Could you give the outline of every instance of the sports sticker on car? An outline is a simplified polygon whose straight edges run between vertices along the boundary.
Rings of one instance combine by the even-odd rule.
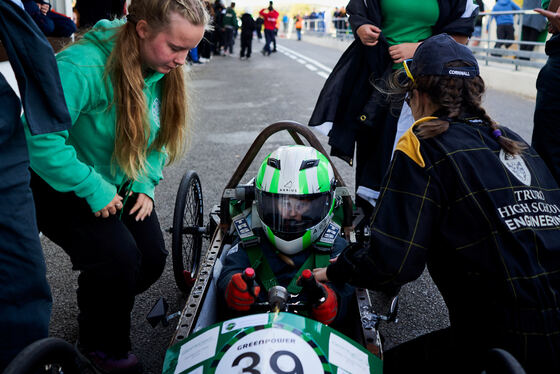
[[[243,337],[234,343],[225,353],[217,363],[216,373],[246,372],[251,373],[320,373],[324,371],[320,358],[309,344],[299,336],[292,332],[279,328],[270,328],[255,331]]]

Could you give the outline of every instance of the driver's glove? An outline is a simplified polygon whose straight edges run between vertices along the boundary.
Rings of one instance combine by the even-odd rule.
[[[227,305],[231,308],[238,311],[248,311],[255,302],[256,298],[260,291],[260,287],[255,285],[250,292],[241,272],[234,274],[227,287],[225,296]]]
[[[326,296],[325,300],[320,304],[312,307],[312,317],[316,320],[326,325],[330,325],[337,316],[338,308],[337,294],[326,284],[320,284],[320,287],[322,287]]]

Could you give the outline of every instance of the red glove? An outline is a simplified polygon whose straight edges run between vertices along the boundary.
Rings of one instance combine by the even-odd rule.
[[[337,296],[335,292],[325,284],[319,285],[324,288],[326,295],[327,295],[325,301],[319,305],[312,308],[312,317],[316,320],[326,325],[331,324],[335,318],[337,314],[338,309],[338,305]]]
[[[250,309],[251,305],[255,303],[255,297],[259,294],[260,290],[260,286],[254,286],[251,293],[248,289],[247,284],[243,278],[241,273],[237,273],[233,275],[233,276],[228,285],[225,296],[227,305],[231,308],[238,311],[247,311]]]

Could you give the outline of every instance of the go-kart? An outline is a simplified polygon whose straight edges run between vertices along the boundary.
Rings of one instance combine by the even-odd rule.
[[[195,171],[187,171],[180,184],[177,195],[172,229],[172,251],[174,276],[178,287],[187,297],[186,305],[181,312],[169,314],[166,302],[161,298],[146,317],[153,327],[160,323],[165,325],[177,315],[179,320],[165,357],[162,370],[163,374],[242,373],[375,373],[383,373],[383,351],[379,328],[380,321],[396,321],[398,297],[392,297],[387,315],[378,314],[373,308],[368,290],[356,288],[356,302],[347,319],[355,324],[344,333],[299,314],[303,306],[291,301],[284,289],[274,289],[267,301],[258,305],[260,313],[220,321],[216,283],[223,260],[234,242],[236,233],[232,226],[232,218],[252,206],[254,191],[251,183],[242,184],[241,180],[264,143],[272,135],[280,131],[288,131],[297,144],[304,144],[302,137],[313,147],[328,157],[318,140],[308,128],[293,122],[280,122],[265,128],[255,140],[223,191],[220,203],[211,209],[208,223],[204,223],[203,199],[201,182]],[[34,343],[22,351],[7,368],[4,374],[53,373],[91,373],[93,369],[78,353],[72,345],[56,338],[47,338]],[[367,233],[360,213],[353,208],[352,200],[339,173],[333,165],[337,183],[336,194],[340,202],[338,219],[342,228],[342,235],[350,242],[367,240]],[[498,369],[484,373],[500,373],[523,374],[523,369],[509,353],[494,349],[491,355],[493,367]],[[207,239],[210,243],[203,254],[202,247]]]
[[[211,209],[208,223],[204,225],[202,186],[195,171],[187,171],[181,181],[176,200],[172,233],[172,250],[174,275],[178,286],[188,297],[166,356],[163,373],[225,373],[238,372],[261,373],[345,373],[381,373],[383,355],[378,327],[380,320],[396,320],[397,296],[393,299],[388,316],[373,312],[367,289],[357,289],[355,306],[347,319],[356,323],[348,330],[353,334],[352,338],[323,324],[298,314],[298,306],[285,300],[282,308],[270,308],[270,302],[257,306],[267,312],[221,321],[215,284],[223,261],[237,234],[231,218],[252,208],[254,196],[253,183],[240,183],[264,143],[272,134],[287,130],[297,144],[305,144],[303,140],[323,154],[328,155],[315,136],[308,128],[294,122],[279,122],[265,128],[254,141],[224,189],[220,203]],[[340,223],[342,234],[349,242],[363,238],[360,222],[361,215],[353,209],[352,199],[339,173],[333,165],[337,185],[335,193],[339,206],[335,217]],[[154,326],[159,320],[167,324],[166,304],[161,300],[147,317]],[[202,245],[205,239],[210,240],[206,253],[202,254]]]

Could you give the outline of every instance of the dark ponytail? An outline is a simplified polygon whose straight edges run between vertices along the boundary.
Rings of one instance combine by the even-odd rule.
[[[433,137],[445,132],[449,127],[450,123],[448,119],[470,117],[474,116],[480,119],[487,125],[502,148],[510,154],[518,154],[527,147],[522,143],[508,138],[500,131],[498,126],[490,117],[481,105],[483,95],[485,91],[485,83],[479,75],[473,78],[464,78],[448,76],[421,76],[415,77],[415,82],[407,78],[403,68],[394,74],[389,82],[387,90],[380,89],[376,84],[376,88],[385,93],[389,93],[389,97],[393,100],[402,100],[402,95],[406,93],[411,94],[414,89],[427,94],[433,103],[441,107],[438,111],[442,118],[421,123],[416,128],[416,132],[419,137],[425,139]],[[463,62],[450,62],[447,67],[455,67],[466,66]]]

